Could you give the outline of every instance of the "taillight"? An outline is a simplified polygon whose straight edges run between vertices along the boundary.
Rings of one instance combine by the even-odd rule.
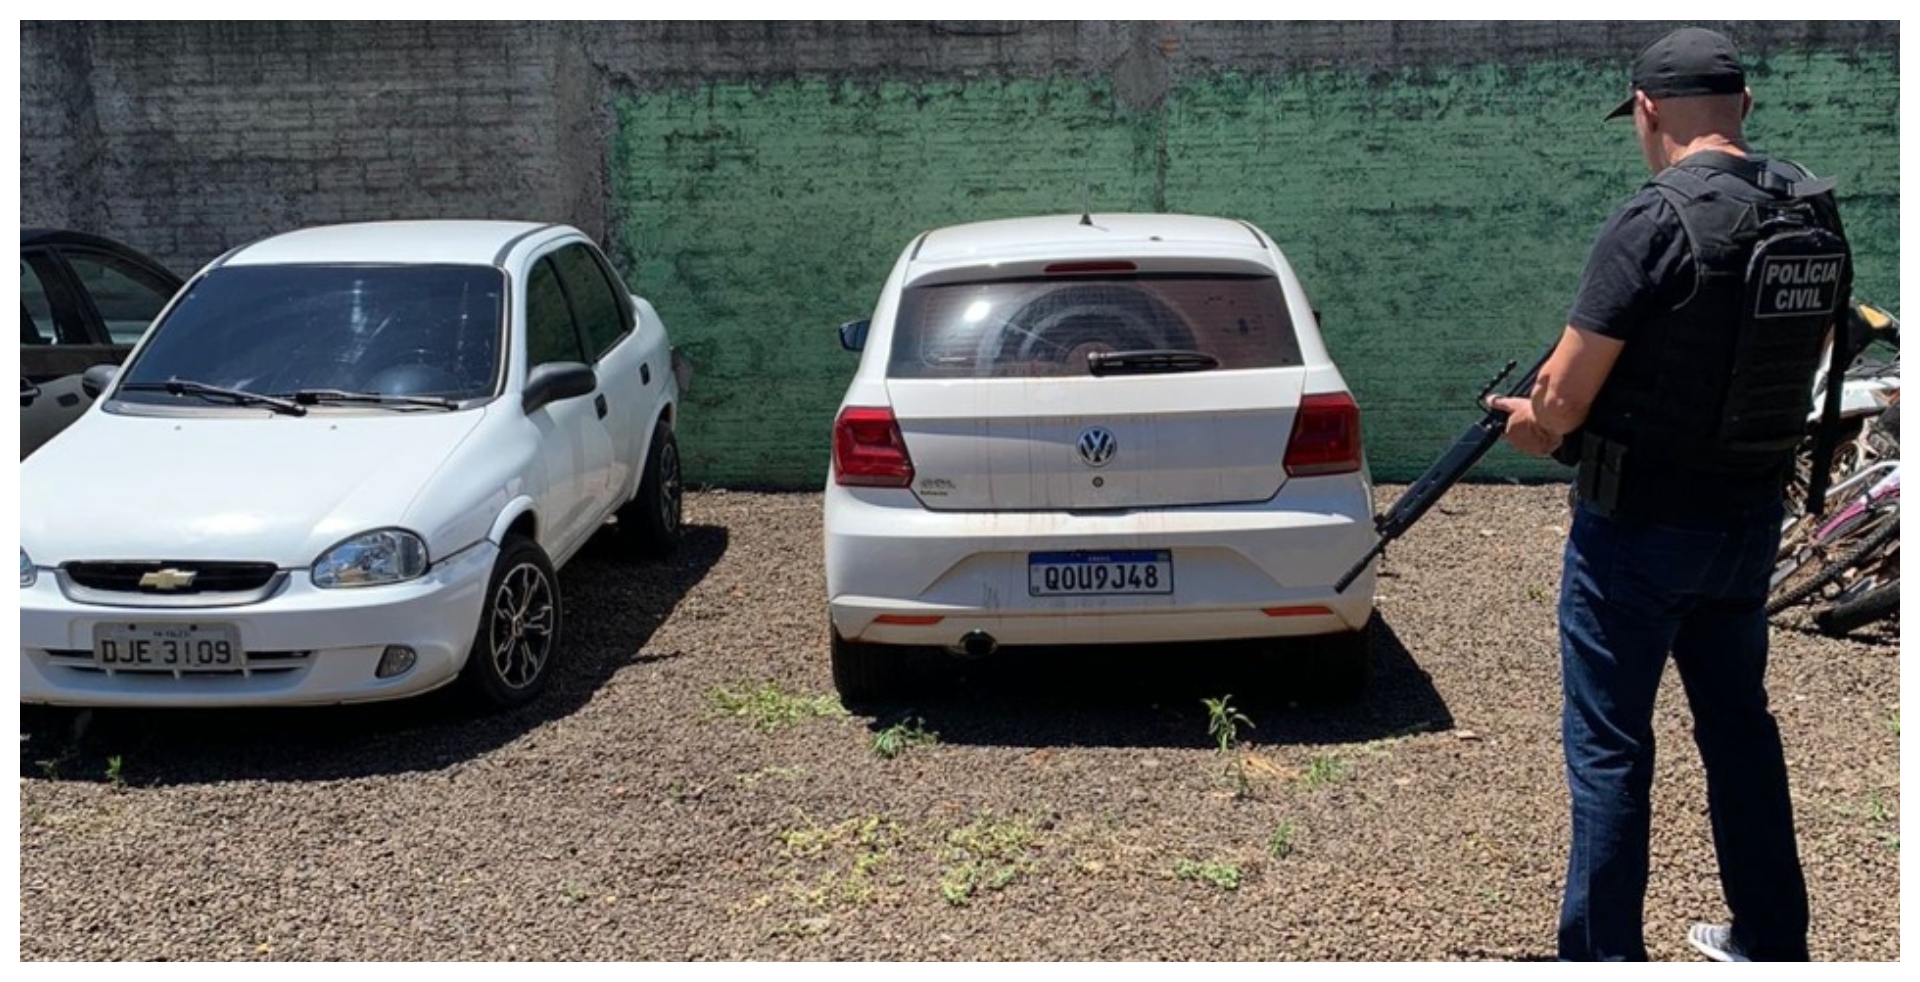
[[[849,407],[842,410],[834,423],[833,456],[836,484],[846,486],[908,487],[913,479],[914,471],[899,427],[891,409],[883,407]]]
[[[1359,411],[1356,403],[1348,393],[1324,393],[1304,395],[1297,412],[1284,460],[1285,469],[1290,476],[1330,475],[1358,471],[1362,454]]]

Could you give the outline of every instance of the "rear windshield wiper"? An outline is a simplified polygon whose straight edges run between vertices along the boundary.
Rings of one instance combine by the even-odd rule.
[[[306,407],[291,401],[268,395],[176,378],[161,382],[129,382],[120,386],[120,391],[138,392],[147,391],[163,391],[176,396],[194,396],[211,400],[224,400],[240,406],[260,405],[278,413],[303,417],[307,412]]]
[[[1151,374],[1202,371],[1217,368],[1220,363],[1218,358],[1201,352],[1174,350],[1139,350],[1112,352],[1093,352],[1088,355],[1089,372],[1095,377],[1123,374]]]
[[[303,389],[287,394],[295,403],[305,406],[343,403],[436,408],[451,410],[459,408],[459,401],[444,397],[430,396],[416,396],[362,392],[352,392],[334,389]]]

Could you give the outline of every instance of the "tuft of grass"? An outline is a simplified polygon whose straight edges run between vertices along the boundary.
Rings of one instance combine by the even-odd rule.
[[[884,759],[893,759],[913,746],[939,744],[939,734],[925,729],[924,720],[916,717],[898,722],[879,731],[873,739],[872,748],[874,753]]]
[[[966,825],[949,832],[946,837],[949,865],[939,879],[941,896],[952,906],[965,906],[981,891],[998,891],[1013,883],[1032,868],[1030,853],[1037,836],[1032,823],[1026,820],[996,818],[991,811],[983,811]]]
[[[870,904],[883,880],[884,869],[892,862],[892,847],[902,839],[897,824],[878,815],[847,819],[829,826],[808,826],[779,832],[786,856],[797,864],[792,877],[797,881],[791,892],[797,906],[806,909],[824,908],[836,904]],[[823,864],[826,868],[809,879],[802,866],[819,869]]]
[[[1351,772],[1351,765],[1337,756],[1323,755],[1316,755],[1310,761],[1302,780],[1309,789],[1318,788],[1347,779]]]
[[[811,718],[841,718],[849,715],[835,698],[827,696],[805,696],[788,694],[769,681],[742,693],[725,687],[716,688],[709,696],[709,703],[719,715],[746,719],[760,732],[772,732]]]
[[[1290,819],[1282,822],[1269,837],[1266,846],[1268,854],[1277,859],[1283,859],[1292,853],[1294,848],[1293,841],[1298,825]]]
[[[1241,882],[1241,871],[1237,865],[1214,860],[1196,861],[1182,858],[1176,863],[1175,874],[1179,879],[1206,882],[1224,890],[1237,890]]]

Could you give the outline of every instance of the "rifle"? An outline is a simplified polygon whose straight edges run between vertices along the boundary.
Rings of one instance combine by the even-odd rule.
[[[1466,430],[1400,497],[1384,514],[1376,516],[1375,525],[1378,540],[1334,585],[1336,592],[1343,592],[1387,546],[1389,542],[1401,536],[1483,457],[1504,432],[1508,414],[1486,407],[1485,415]],[[1537,374],[1558,343],[1557,337],[1541,356],[1504,394],[1515,397],[1529,397]],[[1511,359],[1481,390],[1474,402],[1485,408],[1489,396],[1518,364]]]

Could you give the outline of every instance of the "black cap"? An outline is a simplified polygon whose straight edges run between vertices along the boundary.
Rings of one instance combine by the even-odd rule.
[[[1676,97],[1739,93],[1745,90],[1745,78],[1737,50],[1728,38],[1711,30],[1690,27],[1676,30],[1653,42],[1632,63],[1631,87],[1655,99]],[[1609,114],[1606,119],[1632,114],[1635,97],[1631,95]]]

